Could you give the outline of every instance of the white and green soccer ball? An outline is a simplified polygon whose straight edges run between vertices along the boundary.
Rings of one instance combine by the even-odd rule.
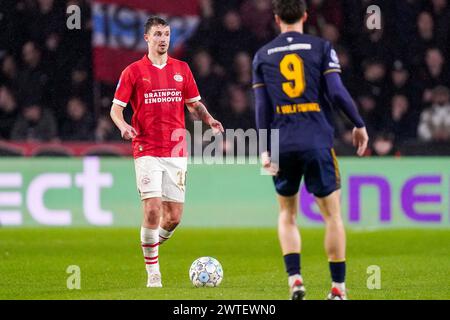
[[[219,286],[223,278],[223,269],[220,263],[215,258],[209,257],[202,257],[195,260],[192,264],[189,271],[189,276],[191,281],[195,287],[215,287]]]

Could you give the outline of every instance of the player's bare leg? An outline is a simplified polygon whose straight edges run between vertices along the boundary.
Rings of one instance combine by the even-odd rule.
[[[143,209],[144,215],[141,230],[141,241],[148,278],[147,287],[162,287],[160,270],[159,269],[158,251],[159,243],[159,225],[161,217],[162,203],[161,198],[151,198],[143,200]]]
[[[161,245],[170,238],[173,234],[175,230],[179,223],[180,223],[183,211],[183,203],[175,202],[164,201],[162,204],[162,215],[160,224],[159,229],[159,241]]]
[[[288,281],[292,301],[293,300],[304,300],[305,290],[303,284],[303,280],[301,276],[300,267],[301,236],[297,225],[298,203],[298,193],[294,196],[288,197],[278,196],[279,207],[278,232],[281,248],[284,258],[286,269],[289,276]]]
[[[329,261],[332,280],[332,290],[328,298],[337,299],[346,299],[345,278],[345,272],[346,236],[341,214],[340,201],[340,191],[338,190],[328,196],[323,198],[316,198],[316,201],[323,215],[326,227],[324,244],[326,253]]]

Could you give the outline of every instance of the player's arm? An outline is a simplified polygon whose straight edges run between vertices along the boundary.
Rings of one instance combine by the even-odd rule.
[[[132,78],[132,74],[131,69],[127,67],[122,73],[119,80],[114,97],[113,102],[110,113],[111,118],[120,131],[123,139],[128,140],[135,138],[137,135],[137,131],[124,120],[123,111],[127,106],[127,104],[130,99],[133,90],[134,84]]]
[[[270,130],[274,115],[270,97],[267,91],[261,67],[261,63],[262,61],[259,52],[257,52],[253,60],[252,67],[253,86],[255,99],[255,117],[256,127],[258,131],[262,129],[267,130],[267,137],[271,137]],[[277,175],[278,169],[276,165],[272,163],[270,151],[271,151],[270,138],[268,138],[266,150],[260,150],[261,152],[260,158],[264,169],[271,175]]]
[[[125,121],[123,114],[123,109],[125,108],[115,103],[113,103],[111,108],[110,115],[113,121],[120,131],[123,139],[128,140],[135,138],[137,135],[137,133],[135,129]]]
[[[267,136],[270,137],[270,133],[271,123],[273,120],[273,109],[271,103],[270,98],[267,92],[265,85],[261,83],[258,83],[253,85],[255,97],[255,118],[256,126],[258,131],[262,129],[267,130]],[[267,170],[271,175],[276,175],[278,170],[276,166],[271,162],[270,153],[270,139],[269,137],[266,151],[261,149],[261,159],[263,168]]]
[[[200,101],[201,99],[197,86],[192,73],[190,69],[186,63],[186,78],[185,89],[186,105],[190,113],[192,113],[196,118],[201,120],[212,128],[214,133],[216,134],[224,131],[222,124],[211,116],[207,109],[205,105]]]
[[[201,120],[205,123],[209,125],[216,133],[223,132],[224,132],[224,129],[221,123],[217,120],[212,117],[208,111],[205,105],[200,101],[195,101],[197,102],[187,103],[186,105],[190,113],[191,113],[197,118]]]
[[[265,85],[261,84],[256,84],[253,86],[255,97],[255,106],[256,116],[255,120],[257,129],[259,130],[261,129],[270,130],[272,119],[273,121],[273,109],[270,102],[270,98],[267,92]],[[268,146],[268,151],[270,150],[270,146]]]
[[[367,147],[369,138],[367,132],[364,121],[362,119],[352,98],[342,82],[340,75],[336,72],[326,73],[325,77],[328,97],[335,106],[339,107],[355,126],[352,133],[353,139],[353,145],[358,148],[357,153],[359,156],[363,156]]]

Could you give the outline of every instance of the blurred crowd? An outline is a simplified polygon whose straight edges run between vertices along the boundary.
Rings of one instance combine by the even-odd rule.
[[[359,108],[372,139],[370,155],[397,155],[401,146],[407,143],[450,143],[450,4],[448,0],[309,0],[306,33],[323,37],[331,42],[338,53],[343,70],[342,77]],[[24,0],[20,1],[3,1],[0,11],[0,135],[0,139],[49,141],[58,140],[108,141],[121,139],[108,116],[107,111],[111,103],[114,86],[98,85],[99,96],[94,98],[91,55],[89,1]],[[199,0],[201,4],[201,20],[196,32],[188,42],[182,59],[189,61],[204,101],[213,115],[222,121],[226,128],[254,128],[254,107],[251,86],[252,56],[261,46],[275,37],[278,32],[274,22],[270,0]],[[83,8],[82,30],[68,32],[65,26],[65,7],[75,3]],[[345,147],[351,145],[351,125],[338,111],[335,118],[337,143]],[[366,28],[366,8],[372,4],[379,5],[382,13],[382,28],[373,30]]]

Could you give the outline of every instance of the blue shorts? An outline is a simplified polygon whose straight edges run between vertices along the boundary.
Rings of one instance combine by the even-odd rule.
[[[280,154],[279,165],[279,173],[273,178],[276,190],[279,195],[287,197],[293,196],[298,193],[302,177],[304,176],[305,184],[307,191],[319,198],[325,197],[337,190],[341,188],[340,173],[334,149],[319,149],[302,152],[289,152]]]

